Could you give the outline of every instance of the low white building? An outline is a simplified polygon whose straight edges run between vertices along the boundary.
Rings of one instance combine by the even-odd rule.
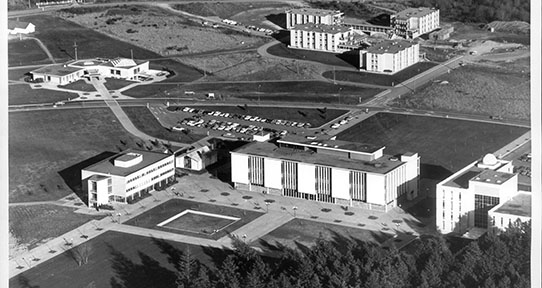
[[[443,233],[449,233],[479,235],[483,234],[491,227],[493,222],[491,217],[509,217],[518,218],[514,216],[502,216],[504,208],[499,210],[499,204],[505,203],[518,194],[518,177],[513,172],[512,162],[498,159],[493,154],[487,154],[479,161],[474,162],[437,184],[436,189],[436,228]],[[495,225],[501,228],[504,227],[499,224],[501,220],[495,219]],[[488,212],[493,210],[493,216]],[[505,226],[509,225],[502,220]]]
[[[14,35],[17,34],[30,34],[35,32],[35,25],[31,23],[15,20],[8,20],[8,34]]]
[[[390,19],[391,25],[394,29],[395,34],[408,39],[412,39],[435,30],[440,27],[439,14],[439,9],[421,7],[419,8],[409,8],[391,16]]]
[[[156,188],[163,187],[174,181],[175,171],[174,155],[158,152],[139,150],[127,150],[85,168],[81,171],[81,177],[84,191],[88,193],[88,203],[89,207],[93,207],[114,202],[117,203],[126,203],[138,196],[154,191]]]
[[[339,46],[349,41],[353,36],[353,29],[348,27],[317,24],[307,23],[309,24],[302,24],[292,27],[290,31],[290,43],[289,47],[292,48],[308,50],[314,50],[326,52],[340,53],[348,50],[339,48]]]
[[[217,151],[213,149],[213,147],[209,145],[203,146],[198,148],[194,147],[185,151],[181,151],[175,158],[177,168],[182,168],[190,170],[198,171],[202,171],[207,167],[217,162]]]
[[[99,58],[71,61],[64,64],[56,64],[43,67],[30,72],[33,80],[42,79],[43,82],[51,83],[59,85],[65,85],[78,80],[86,76],[97,76],[123,79],[128,80],[139,81],[139,77],[146,77],[149,70],[149,61],[143,60],[138,60],[118,57],[114,59],[105,59]]]
[[[286,17],[286,29],[290,29],[295,26],[301,24],[305,24],[309,23],[331,25],[336,25],[342,23],[345,14],[337,10],[329,10],[309,8],[298,8],[285,11]]]
[[[491,220],[490,229],[491,232],[497,232],[507,230],[509,226],[517,221],[523,222],[527,222],[531,220],[531,192],[518,192],[509,200],[494,207],[488,211],[488,215]]]
[[[395,73],[419,62],[419,44],[411,41],[403,40],[385,40],[360,51],[360,70],[364,70],[369,72],[386,73]]]
[[[336,140],[308,140],[301,137],[288,136],[275,142],[253,142],[231,152],[231,180],[237,189],[267,193],[316,201],[388,211],[401,201],[414,199],[418,194],[419,170],[419,158],[417,153],[407,153],[398,157],[383,154],[384,147]]]

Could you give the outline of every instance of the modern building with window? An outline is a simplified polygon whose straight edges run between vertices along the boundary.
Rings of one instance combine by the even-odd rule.
[[[390,19],[390,24],[394,29],[396,34],[404,38],[411,39],[419,37],[419,36],[430,32],[440,27],[439,16],[439,9],[421,7],[419,8],[409,8],[391,16]]]
[[[414,199],[418,194],[419,170],[419,157],[417,153],[408,153],[398,156],[383,155],[384,147],[337,140],[310,140],[297,136],[287,136],[274,142],[252,142],[231,152],[231,179],[237,189],[331,203],[386,211],[398,205],[401,201]]]
[[[149,61],[143,60],[137,60],[118,57],[114,59],[104,59],[100,58],[81,60],[71,61],[64,64],[55,64],[39,68],[30,72],[34,81],[41,79],[41,81],[60,85],[65,85],[78,80],[86,76],[97,76],[124,79],[127,80],[139,81],[141,77],[145,78],[148,77],[149,67]]]
[[[293,48],[309,50],[314,50],[326,52],[340,53],[348,50],[346,50],[338,47],[349,41],[353,36],[353,32],[352,28],[340,26],[335,26],[309,23],[307,24],[302,24],[292,27],[290,31],[290,43],[289,47]]]
[[[474,162],[437,184],[436,189],[436,227],[443,233],[455,233],[463,235],[476,237],[484,233],[492,226],[504,227],[499,225],[500,220],[496,219],[494,224],[492,216],[498,218],[506,209],[498,205],[505,203],[518,195],[518,177],[513,172],[512,162],[498,159],[493,154],[487,154],[479,161]],[[493,216],[489,215],[492,210]]]
[[[403,40],[385,40],[360,51],[360,70],[364,70],[369,72],[388,73],[395,73],[419,62],[419,44],[411,41]]]
[[[88,193],[88,203],[89,207],[97,206],[114,202],[119,203],[126,203],[136,197],[153,191],[159,187],[163,187],[169,183],[174,181],[175,170],[174,155],[158,152],[139,150],[127,150],[87,167],[81,171],[81,177],[83,185],[83,190]]]
[[[488,215],[491,222],[490,227],[490,232],[497,232],[507,230],[509,226],[517,221],[523,222],[527,222],[531,220],[531,192],[518,192],[509,200],[494,207],[488,211]]]
[[[337,10],[329,10],[309,8],[299,8],[285,11],[286,17],[286,29],[290,29],[295,26],[301,24],[305,24],[309,23],[330,25],[334,25],[341,24],[345,14]]]

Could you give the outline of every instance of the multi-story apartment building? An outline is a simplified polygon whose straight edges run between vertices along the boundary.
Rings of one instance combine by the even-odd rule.
[[[81,177],[84,191],[88,192],[88,203],[89,207],[97,206],[113,202],[122,203],[127,203],[128,199],[134,199],[135,195],[140,196],[166,184],[174,181],[175,170],[174,155],[157,152],[138,150],[128,150],[87,167],[81,171]]]
[[[464,234],[470,232],[471,235],[480,235],[486,232],[492,226],[502,227],[500,219],[492,219],[498,214],[502,214],[506,209],[497,206],[506,202],[518,194],[518,177],[513,172],[512,162],[498,159],[493,154],[487,154],[482,160],[474,162],[437,184],[436,189],[436,227],[443,233],[451,233]],[[512,215],[503,218],[519,218]],[[489,210],[493,211],[494,215],[490,217]],[[509,211],[503,214],[510,214]]]
[[[386,40],[360,51],[360,70],[365,70],[369,72],[394,73],[406,68],[418,62],[419,62],[419,44],[411,41],[401,40]]]
[[[302,137],[288,136],[273,143],[269,142],[253,142],[231,152],[231,179],[237,189],[267,193],[311,200],[386,211],[398,205],[398,201],[415,199],[418,193],[419,171],[419,158],[417,153],[409,153],[396,157],[383,154],[384,147],[337,140],[308,140]]]
[[[292,48],[338,53],[346,51],[338,46],[348,42],[353,35],[352,28],[309,23],[309,24],[296,25],[290,29],[290,43],[289,47]]]
[[[286,17],[286,29],[290,29],[297,25],[311,23],[317,24],[334,25],[341,24],[343,20],[344,13],[336,10],[329,10],[309,8],[299,8],[285,11]]]
[[[440,24],[439,19],[439,9],[421,7],[419,8],[409,8],[391,16],[390,19],[391,25],[394,29],[396,35],[409,39],[417,38],[421,35],[428,33],[438,28]]]

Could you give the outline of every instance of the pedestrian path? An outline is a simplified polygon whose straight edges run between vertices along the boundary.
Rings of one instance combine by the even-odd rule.
[[[291,214],[285,213],[281,213],[277,211],[269,211],[269,212],[257,218],[251,222],[230,233],[242,239],[247,242],[251,242],[256,240],[279,227],[285,224],[293,218]],[[230,236],[225,236],[218,240],[218,242],[223,243],[227,243],[231,242]]]

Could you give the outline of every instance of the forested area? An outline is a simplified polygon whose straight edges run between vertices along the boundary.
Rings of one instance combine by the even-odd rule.
[[[530,224],[515,224],[512,228],[498,236],[487,235],[460,248],[453,247],[442,237],[425,236],[408,249],[409,253],[393,249],[387,250],[373,244],[338,237],[333,241],[318,240],[315,246],[308,248],[293,249],[285,247],[277,247],[281,256],[275,257],[263,256],[239,239],[234,239],[234,251],[217,265],[217,270],[211,270],[189,255],[191,251],[184,251],[177,266],[177,285],[184,288],[193,287],[203,288],[208,287],[268,287],[272,288],[305,287],[309,288],[328,287],[456,287],[530,287]],[[117,283],[118,287],[122,287],[122,283]]]
[[[457,0],[453,1],[445,0],[411,0],[411,7],[435,7],[439,9],[441,19],[452,21],[466,22],[485,23],[489,23],[493,21],[521,21],[530,22],[530,0]]]

